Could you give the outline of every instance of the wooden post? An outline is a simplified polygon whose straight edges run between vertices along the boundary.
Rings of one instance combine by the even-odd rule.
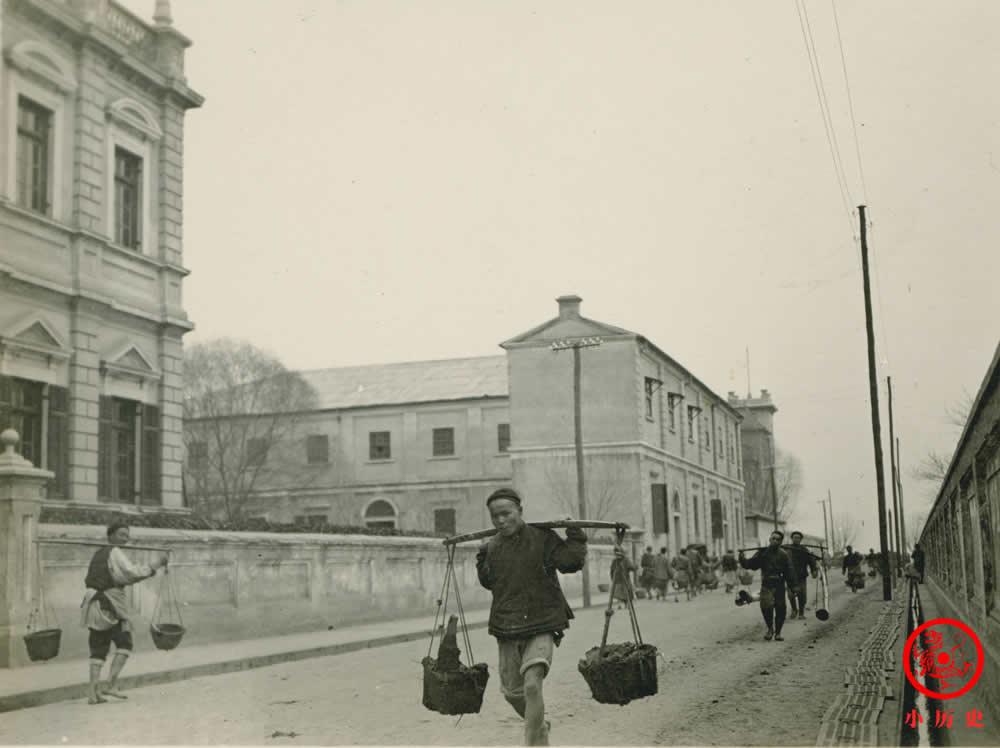
[[[583,456],[582,427],[581,380],[581,355],[579,346],[573,346],[574,375],[574,417],[575,449],[579,511],[579,520],[587,520],[587,515],[585,492],[584,463]],[[582,570],[583,604],[585,608],[590,606],[590,584],[589,563],[585,562]]]
[[[881,437],[874,334],[869,271],[865,206],[858,206],[860,225],[860,239],[862,259],[864,302],[865,307],[870,394],[878,509],[880,549],[883,561],[883,598],[886,602],[892,599],[892,584],[889,576],[888,561],[888,540],[886,520],[886,504]]]
[[[902,545],[899,530],[899,515],[897,467],[895,448],[894,419],[892,387],[891,382],[891,376],[887,376],[889,425],[890,431],[890,453],[892,484],[893,510],[895,517],[895,550],[897,555],[901,554]],[[895,565],[897,578],[901,576],[902,572],[898,560]]]
[[[899,499],[899,506],[898,515],[900,519],[900,531],[902,538],[901,548],[904,554],[906,553],[909,543],[906,533],[905,512],[901,474],[900,441],[898,437],[896,439],[896,460],[897,466],[896,479],[898,487]]]

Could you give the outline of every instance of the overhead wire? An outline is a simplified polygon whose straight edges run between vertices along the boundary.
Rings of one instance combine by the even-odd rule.
[[[851,210],[848,185],[839,154],[839,148],[833,128],[833,123],[828,111],[828,103],[811,32],[811,26],[808,22],[807,10],[803,4],[803,0],[795,0],[796,9],[798,14],[800,28],[805,46],[815,93],[819,104],[824,130],[834,167],[844,209],[850,223]]]
[[[857,129],[857,119],[855,115],[845,56],[838,14],[836,8],[836,0],[831,0],[831,6],[833,13],[845,84],[854,139],[856,155],[862,189],[863,202],[867,203],[867,190],[859,139]]]

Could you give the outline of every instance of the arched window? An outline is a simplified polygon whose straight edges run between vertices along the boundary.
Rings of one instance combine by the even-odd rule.
[[[673,512],[680,513],[681,509],[680,504],[680,499],[679,492],[675,490],[673,497]]]
[[[397,512],[394,506],[388,501],[382,499],[378,499],[369,503],[364,512],[364,522],[366,527],[371,528],[384,528],[395,529],[397,526]]]

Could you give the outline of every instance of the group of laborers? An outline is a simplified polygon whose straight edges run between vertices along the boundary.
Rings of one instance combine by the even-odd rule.
[[[664,546],[656,555],[648,545],[640,560],[638,586],[644,590],[646,598],[667,601],[672,590],[675,602],[679,602],[679,592],[683,590],[688,601],[707,589],[718,588],[720,569],[727,593],[737,585],[736,560],[732,550],[727,550],[723,557],[709,556],[702,548],[690,544],[671,557]]]
[[[764,638],[768,640],[783,641],[782,631],[787,615],[785,600],[787,594],[792,610],[791,619],[805,619],[807,595],[807,574],[816,579],[818,572],[817,557],[802,544],[803,534],[797,530],[791,534],[791,545],[783,546],[784,533],[776,529],[770,536],[768,546],[757,551],[751,558],[747,559],[741,550],[738,563],[745,569],[759,570],[761,574],[760,607],[767,628]]]

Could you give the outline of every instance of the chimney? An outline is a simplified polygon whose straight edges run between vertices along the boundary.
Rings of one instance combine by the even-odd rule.
[[[574,295],[561,296],[556,299],[559,306],[559,318],[564,319],[579,318],[580,314],[579,311],[582,300],[581,297]]]
[[[171,26],[173,22],[171,10],[170,0],[156,0],[153,20],[157,26]]]

